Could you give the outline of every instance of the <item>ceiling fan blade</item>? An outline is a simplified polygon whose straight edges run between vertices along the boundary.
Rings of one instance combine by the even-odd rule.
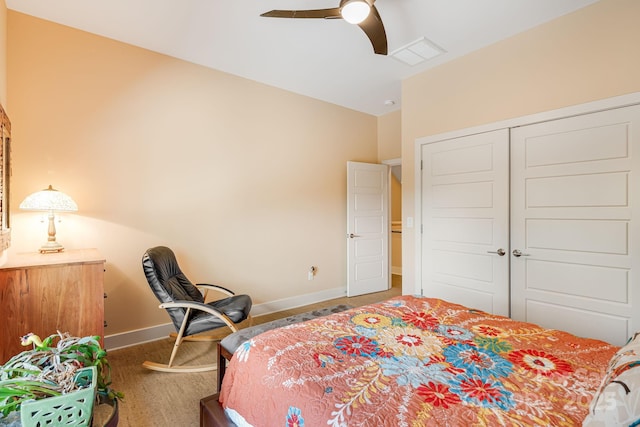
[[[339,8],[332,8],[328,9],[308,10],[273,10],[259,15],[263,17],[288,18],[341,18],[341,16]]]
[[[382,20],[375,6],[371,6],[371,11],[368,17],[358,25],[365,33],[370,40],[373,46],[374,52],[381,55],[387,55],[387,41],[386,34]]]

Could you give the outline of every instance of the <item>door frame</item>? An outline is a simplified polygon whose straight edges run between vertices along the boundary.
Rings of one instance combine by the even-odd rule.
[[[604,99],[577,105],[570,106],[543,112],[467,128],[418,138],[414,141],[414,175],[413,180],[415,192],[414,197],[414,208],[415,228],[407,230],[414,232],[414,260],[415,276],[413,294],[422,295],[422,269],[421,262],[423,254],[422,247],[422,170],[422,146],[428,144],[444,140],[507,128],[511,128],[570,117],[574,116],[617,108],[621,108],[640,104],[640,92],[633,93]],[[640,261],[636,261],[636,265],[631,268],[640,268]],[[640,225],[634,226],[640,228]]]
[[[389,221],[388,228],[389,226],[388,257],[388,262],[389,278],[390,288],[392,285],[392,281],[393,269],[392,260],[393,242],[393,238],[391,226],[392,218],[391,212],[392,208],[391,204],[392,200],[391,187],[392,173],[392,169],[394,166],[398,166],[402,167],[402,158],[392,158],[394,159],[382,160],[380,164],[385,164],[389,166],[388,178],[389,202]],[[402,178],[400,183],[402,187]]]

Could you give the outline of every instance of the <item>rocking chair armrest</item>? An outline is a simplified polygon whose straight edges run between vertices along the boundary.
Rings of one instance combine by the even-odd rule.
[[[169,302],[160,304],[159,308],[165,309],[170,308],[188,308],[207,312],[214,315],[225,315],[221,312],[212,307],[205,304],[193,301],[179,300],[180,301]]]
[[[200,284],[196,284],[195,286],[200,289],[200,288],[205,290],[206,291],[212,290],[213,291],[217,291],[226,294],[230,296],[234,296],[235,294],[234,292],[226,288],[219,285],[202,283]]]
[[[165,309],[172,308],[184,308],[198,310],[206,312],[219,318],[236,333],[237,329],[233,321],[226,315],[222,312],[206,304],[201,303],[193,301],[176,301],[174,302],[169,302],[160,304],[159,308]]]

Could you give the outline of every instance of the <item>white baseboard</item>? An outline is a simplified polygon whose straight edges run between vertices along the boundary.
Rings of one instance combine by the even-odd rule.
[[[340,287],[323,291],[307,294],[297,296],[255,305],[253,306],[251,315],[258,316],[303,306],[346,296],[346,287]]]
[[[258,316],[295,308],[328,300],[346,296],[346,287],[340,287],[327,290],[273,301],[266,303],[258,304],[253,306],[251,312],[252,316]],[[104,342],[106,350],[113,350],[132,346],[160,339],[167,338],[170,333],[175,332],[175,329],[172,323],[168,323],[145,328],[139,329],[116,334],[105,336]]]
[[[116,334],[105,336],[104,345],[107,350],[113,350],[127,347],[168,337],[170,333],[175,333],[176,331],[172,323],[167,323],[146,328],[134,330]]]

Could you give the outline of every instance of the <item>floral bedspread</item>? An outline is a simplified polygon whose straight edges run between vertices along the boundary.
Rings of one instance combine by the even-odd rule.
[[[608,362],[618,348],[601,341],[579,338],[567,333],[509,319],[436,299],[402,296],[380,303],[361,307],[264,333],[242,345],[229,363],[221,392],[220,402],[225,409],[240,414],[248,424],[256,427],[291,426],[480,426],[512,425],[559,426],[580,425],[587,414],[590,402],[602,379]]]

